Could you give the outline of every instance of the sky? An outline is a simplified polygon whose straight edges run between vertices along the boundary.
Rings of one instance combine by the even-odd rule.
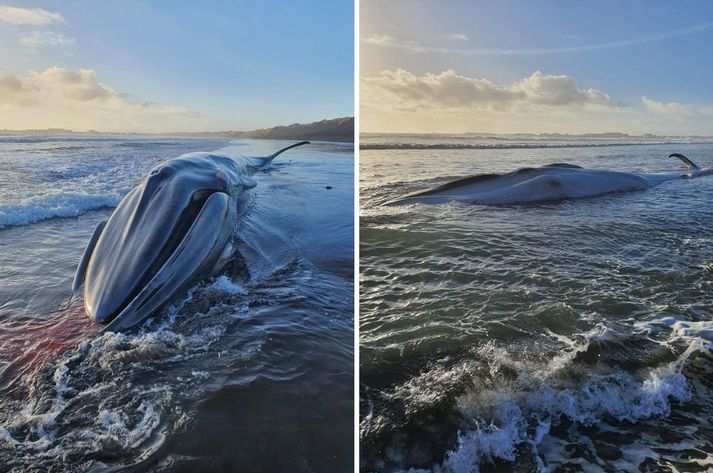
[[[713,1],[637,1],[451,0],[445,3],[428,0],[362,0],[360,6],[360,127],[362,132],[467,133],[586,133],[619,132],[634,134],[652,133],[666,135],[713,135]]]
[[[128,132],[246,130],[353,115],[354,101],[353,80],[354,5],[349,1],[311,0],[278,1],[220,0],[205,2],[176,0],[154,1],[127,0],[17,1],[0,2],[0,129],[58,128]]]

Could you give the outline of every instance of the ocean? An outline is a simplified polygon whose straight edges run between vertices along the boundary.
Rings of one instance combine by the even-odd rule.
[[[201,283],[131,333],[101,333],[84,312],[81,296],[73,296],[71,286],[76,266],[95,225],[109,216],[122,197],[159,162],[191,152],[209,152],[231,157],[267,155],[290,143],[284,141],[195,139],[147,136],[73,135],[69,136],[0,135],[0,471],[278,471],[319,472],[348,471],[353,465],[353,145],[320,142],[282,154],[268,171],[255,173],[254,201],[238,228],[242,239],[253,243],[265,262],[258,277],[245,282],[226,274]]]
[[[490,207],[462,204],[382,206],[391,199],[465,176],[564,162],[591,168],[659,173],[683,168],[668,154],[683,153],[702,167],[713,167],[713,143],[698,140],[617,138],[597,139],[511,137],[367,135],[360,140],[360,451],[362,471],[525,472],[712,471],[713,462],[713,176],[667,182],[646,191],[612,194],[586,199],[528,205]]]

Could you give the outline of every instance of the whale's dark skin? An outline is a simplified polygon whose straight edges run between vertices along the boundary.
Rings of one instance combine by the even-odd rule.
[[[251,199],[250,189],[256,185],[248,172],[267,168],[277,155],[288,149],[309,143],[301,142],[283,149],[270,156],[247,158],[241,163],[227,157],[196,153],[169,160],[154,168],[144,180],[124,197],[108,220],[99,224],[92,235],[77,269],[73,286],[75,293],[83,288],[84,304],[87,314],[99,323],[106,324],[105,331],[121,331],[136,326],[198,281],[220,273],[234,256],[233,238],[236,220],[245,210]]]
[[[388,202],[384,205],[435,204],[453,201],[483,205],[501,205],[533,203],[590,197],[616,192],[623,192],[648,189],[670,180],[693,178],[713,173],[713,169],[703,170],[682,154],[675,153],[668,156],[680,159],[689,169],[684,172],[654,173],[635,173],[590,169],[585,169],[572,164],[560,163],[534,168],[526,168],[503,174],[483,174],[460,179],[424,191],[416,192]]]

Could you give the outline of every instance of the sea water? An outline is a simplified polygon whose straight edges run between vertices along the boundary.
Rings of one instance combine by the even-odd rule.
[[[360,158],[361,200],[360,235],[360,431],[362,471],[517,472],[711,471],[713,461],[713,176],[668,182],[646,191],[606,195],[587,199],[529,205],[491,207],[462,204],[383,206],[388,200],[462,177],[565,162],[590,168],[642,172],[665,172],[684,168],[668,154],[680,151],[702,167],[713,167],[713,144],[700,140],[654,139],[549,139],[458,136],[381,136],[363,137]]]

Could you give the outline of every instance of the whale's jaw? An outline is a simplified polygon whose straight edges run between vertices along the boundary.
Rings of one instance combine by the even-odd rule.
[[[105,330],[115,331],[128,329],[140,323],[170,302],[190,285],[220,270],[232,252],[231,240],[236,216],[236,199],[232,194],[236,186],[231,186],[229,177],[234,170],[230,166],[222,168],[206,158],[179,159],[163,164],[126,196],[115,210],[98,237],[89,257],[83,282],[85,307],[89,316],[99,323],[108,324]]]
[[[232,251],[230,241],[231,231],[224,231],[229,227],[230,214],[229,195],[219,192],[213,194],[208,198],[188,230],[175,248],[169,249],[156,260],[162,263],[151,269],[152,277],[144,284],[140,285],[136,295],[127,299],[122,309],[110,320],[105,330],[112,331],[119,331],[131,328],[172,301],[177,296],[200,279],[220,272]]]
[[[195,153],[167,161],[152,170],[148,177],[124,197],[107,221],[99,224],[92,235],[78,266],[73,285],[75,294],[83,290],[85,310],[92,319],[107,326],[103,330],[116,331],[132,328],[154,314],[197,281],[218,274],[234,256],[233,236],[238,215],[242,215],[250,207],[251,190],[256,184],[247,171],[266,170],[275,158],[286,150],[310,143],[303,141],[286,147],[268,156],[247,158],[240,164],[229,157],[205,153]]]

